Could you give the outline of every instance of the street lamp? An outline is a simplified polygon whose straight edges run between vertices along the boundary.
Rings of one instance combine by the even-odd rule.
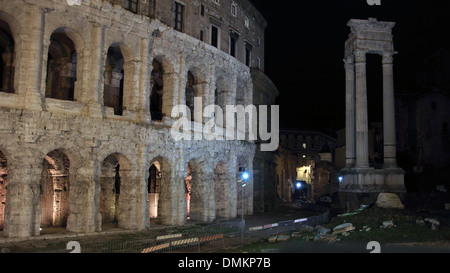
[[[244,203],[245,195],[244,191],[247,184],[247,180],[249,179],[249,174],[245,169],[241,175],[241,179],[242,178],[240,182],[242,183],[242,191],[241,189],[242,195],[242,205],[241,218],[242,216],[241,225],[241,240],[243,245],[244,227]]]

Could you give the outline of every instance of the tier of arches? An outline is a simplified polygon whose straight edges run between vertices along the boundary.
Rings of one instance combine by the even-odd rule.
[[[147,109],[150,119],[158,121],[162,120],[164,116],[170,116],[173,105],[186,104],[193,114],[194,97],[202,97],[205,104],[215,104],[223,107],[227,104],[247,104],[251,102],[250,86],[247,79],[241,79],[231,68],[219,67],[210,68],[213,62],[191,62],[191,58],[187,55],[185,65],[180,66],[174,58],[172,52],[166,54],[160,49],[156,50],[149,48],[146,54],[138,53],[123,42],[111,42],[108,47],[102,50],[100,79],[98,102],[115,115],[120,116],[126,111],[136,111],[140,108]],[[96,96],[84,94],[89,84],[82,82],[84,78],[90,78],[88,67],[92,62],[85,52],[88,50],[89,43],[85,43],[82,35],[77,31],[69,27],[58,27],[49,35],[49,40],[43,42],[43,50],[48,52],[43,57],[43,63],[46,67],[42,69],[43,97],[53,99],[65,101],[74,101],[83,103]],[[0,61],[0,93],[16,93],[15,82],[16,66],[19,56],[16,51],[20,49],[15,42],[15,34],[11,31],[10,24],[5,18],[10,18],[0,11],[0,52],[2,57]],[[137,101],[135,97],[140,97],[138,90],[146,89],[146,94],[143,102]],[[142,80],[141,68],[142,64],[148,66],[148,76]],[[143,60],[147,54],[156,54],[149,57],[149,62]],[[177,90],[181,84],[184,92]],[[104,43],[109,43],[110,39],[105,39]],[[144,84],[145,88],[138,85]]]
[[[130,219],[138,217],[130,215],[137,212],[136,205],[141,199],[140,194],[145,195],[146,200],[141,205],[147,208],[143,212],[142,218],[149,221],[142,226],[149,227],[151,222],[162,224],[172,224],[169,219],[173,219],[175,211],[171,206],[173,199],[182,206],[182,217],[184,222],[208,222],[220,218],[229,218],[236,217],[237,213],[243,211],[238,202],[240,193],[239,184],[234,176],[246,164],[244,158],[238,157],[237,166],[221,161],[216,162],[213,171],[205,161],[193,158],[188,161],[183,172],[184,184],[177,183],[172,164],[168,159],[158,156],[150,161],[145,179],[145,187],[141,187],[135,182],[136,170],[128,157],[120,153],[111,153],[102,160],[98,177],[94,182],[97,193],[94,200],[100,216],[99,231],[103,227],[113,226],[128,229],[137,228],[130,224]],[[70,219],[72,212],[79,213],[80,207],[92,201],[82,199],[79,177],[80,162],[69,150],[57,149],[47,153],[41,161],[39,183],[39,198],[35,199],[33,206],[38,208],[39,215],[35,215],[40,230],[45,230],[50,227],[63,227],[70,231],[79,229],[73,227],[74,219]],[[13,215],[18,208],[16,202],[8,202],[9,198],[17,198],[9,196],[8,187],[10,163],[5,153],[0,148],[0,231],[3,231],[11,220],[6,214]],[[144,189],[144,194],[138,189]],[[9,182],[14,184],[14,179]]]

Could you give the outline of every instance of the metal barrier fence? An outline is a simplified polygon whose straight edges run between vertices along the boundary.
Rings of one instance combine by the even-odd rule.
[[[314,226],[326,223],[329,219],[329,209],[319,215],[305,218],[291,220],[251,227],[245,227],[243,232],[241,220],[229,221],[210,225],[206,225],[196,229],[196,234],[203,234],[194,236],[187,234],[172,234],[155,238],[141,238],[133,240],[118,239],[109,241],[86,243],[80,244],[80,251],[83,253],[176,253],[199,252],[206,252],[221,249],[227,246],[237,246],[277,234],[296,231],[305,229],[305,226]],[[65,253],[72,252],[64,246],[60,250],[50,252],[61,252]]]

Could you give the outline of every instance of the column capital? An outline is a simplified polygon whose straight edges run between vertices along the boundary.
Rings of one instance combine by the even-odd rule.
[[[355,59],[355,63],[365,63],[366,61],[366,53],[368,53],[364,50],[355,50],[354,53]]]
[[[345,69],[348,70],[352,70],[354,67],[354,60],[353,55],[350,55],[343,59]]]
[[[393,52],[389,51],[390,52],[383,52],[382,55],[382,64],[393,64],[393,57],[396,53],[397,52]]]

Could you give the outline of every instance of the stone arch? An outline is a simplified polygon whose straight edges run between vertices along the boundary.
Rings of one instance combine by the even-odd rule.
[[[188,106],[191,112],[191,120],[194,120],[194,113],[195,109],[194,104],[194,97],[202,97],[202,107],[204,108],[207,102],[208,98],[207,99],[208,93],[208,85],[206,69],[203,67],[190,67],[187,71],[186,77],[185,92],[185,100],[186,106]],[[197,109],[202,112],[203,109]]]
[[[152,62],[151,81],[150,100],[150,111],[152,120],[158,120],[158,121],[162,120],[163,114],[163,105],[164,83],[164,67],[159,57],[155,57]]]
[[[103,104],[106,107],[110,107],[113,109],[114,115],[122,115],[125,110],[131,110],[135,108],[133,104],[133,95],[135,84],[133,79],[135,75],[136,66],[135,57],[131,49],[122,43],[116,42],[110,45],[106,53],[104,72]]]
[[[15,69],[16,45],[14,40],[12,31],[10,26],[0,15],[0,88],[0,92],[11,93],[15,93],[14,85]],[[0,11],[1,16],[2,14]]]
[[[50,37],[50,43],[48,49],[47,65],[46,84],[46,89],[45,96],[51,98],[73,101],[81,96],[80,94],[75,94],[77,77],[78,55],[78,48],[84,49],[84,43],[80,35],[75,31],[65,27],[62,27],[55,30]]]
[[[186,105],[190,110],[191,117],[189,118],[194,121],[194,110],[195,112],[194,105],[194,98],[199,95],[198,94],[196,88],[195,88],[197,84],[196,79],[194,75],[191,71],[188,71],[187,76],[187,78],[185,90],[185,97]]]
[[[128,203],[132,197],[131,185],[131,165],[127,157],[119,153],[111,153],[102,161],[100,179],[100,187],[99,202],[100,212],[102,216],[102,223],[105,224],[111,223],[116,224],[120,227],[125,225],[125,221],[129,220],[132,216],[128,214],[131,212],[127,209],[131,204]]]
[[[103,105],[106,107],[112,107],[115,115],[122,115],[123,111],[124,73],[124,58],[120,48],[116,43],[116,45],[112,44],[108,49],[105,66],[104,73]]]
[[[192,159],[188,161],[186,172],[187,171],[185,179],[185,195],[186,203],[187,221],[204,221],[206,215],[205,208],[206,210],[205,204],[207,196],[205,196],[204,186],[204,172],[205,170],[203,162],[197,159]]]
[[[147,189],[149,204],[149,208],[150,218],[156,218],[154,219],[161,223],[161,219],[165,217],[167,218],[172,212],[166,210],[164,202],[169,199],[171,188],[171,182],[172,172],[171,167],[169,161],[165,158],[159,156],[156,157],[150,162],[148,171],[149,173],[147,181]]]
[[[46,154],[42,162],[42,173],[40,183],[40,194],[39,203],[41,210],[40,226],[43,228],[48,227],[66,227],[70,212],[70,190],[71,184],[75,181],[76,169],[65,150],[57,149]]]
[[[3,152],[4,151],[0,150],[0,230],[1,232],[4,228],[5,215],[6,207],[7,190],[8,182],[8,160],[6,156]]]

